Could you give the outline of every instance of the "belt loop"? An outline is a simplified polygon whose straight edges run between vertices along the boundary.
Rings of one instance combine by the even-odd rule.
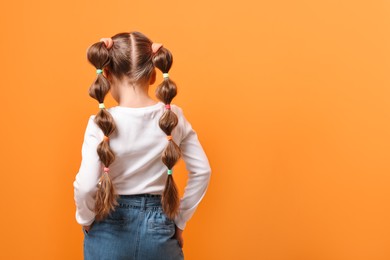
[[[144,211],[145,211],[146,207],[146,197],[141,197],[141,210]]]

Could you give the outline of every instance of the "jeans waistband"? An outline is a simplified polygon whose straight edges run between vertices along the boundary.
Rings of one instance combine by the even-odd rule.
[[[133,195],[119,195],[118,202],[120,207],[130,207],[144,209],[154,208],[155,209],[161,208],[161,195],[157,194],[135,194]]]

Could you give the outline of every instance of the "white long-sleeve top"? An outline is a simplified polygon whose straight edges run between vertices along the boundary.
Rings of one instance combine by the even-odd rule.
[[[158,122],[165,108],[161,101],[154,105],[140,108],[134,108],[119,106],[108,108],[107,111],[113,116],[117,129],[110,137],[109,143],[116,156],[115,160],[109,167],[109,173],[116,190],[117,194],[126,195],[147,193],[154,194],[162,194],[167,176],[167,168],[162,162],[161,157],[168,141],[165,134],[160,128]],[[179,212],[174,222],[180,229],[184,229],[187,221],[191,218],[206,192],[210,180],[211,170],[207,157],[199,141],[196,133],[184,116],[182,109],[175,105],[171,105],[171,110],[177,114],[179,123],[172,133],[172,138],[179,146],[189,175],[184,194],[180,201]],[[74,197],[76,205],[76,221],[82,225],[91,225],[95,218],[94,208],[97,185],[103,169],[103,165],[100,161],[97,152],[97,147],[104,137],[103,132],[94,121],[95,115],[91,115],[86,127],[82,149],[82,158],[81,165],[73,183],[74,189]],[[173,168],[173,178],[176,172]]]

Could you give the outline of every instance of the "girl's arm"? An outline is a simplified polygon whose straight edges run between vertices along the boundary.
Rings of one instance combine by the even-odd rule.
[[[184,125],[183,130],[183,138],[180,144],[183,159],[186,165],[186,168],[189,174],[187,184],[182,198],[180,204],[179,212],[175,220],[176,226],[182,230],[184,230],[187,221],[191,218],[207,190],[211,174],[211,170],[208,159],[199,141],[196,133],[192,128],[191,124],[187,121],[180,108],[177,113],[180,115],[179,120],[182,120]]]
[[[76,219],[79,224],[84,226],[88,226],[93,223],[95,216],[94,210],[95,204],[95,195],[97,190],[97,186],[101,173],[101,164],[97,152],[97,146],[102,141],[102,137],[99,131],[101,131],[95,123],[94,120],[94,114],[89,119],[86,129],[82,146],[82,159],[80,167],[73,184],[74,188],[74,197],[76,205]]]

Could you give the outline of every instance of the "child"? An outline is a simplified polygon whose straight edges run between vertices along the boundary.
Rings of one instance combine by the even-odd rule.
[[[99,102],[99,112],[89,118],[84,137],[81,165],[74,182],[74,195],[76,206],[76,221],[83,226],[84,238],[84,259],[103,259],[183,259],[183,243],[182,232],[205,194],[209,183],[211,171],[208,160],[195,132],[179,107],[170,103],[177,93],[177,87],[168,74],[173,61],[171,52],[159,43],[153,43],[144,35],[138,32],[116,34],[111,38],[104,38],[89,47],[87,53],[88,60],[96,69],[97,76],[89,91],[89,95]],[[173,178],[174,166],[180,157],[184,159],[189,175],[183,198],[179,199],[178,191]],[[156,81],[156,67],[163,73],[162,81],[156,90],[156,96],[161,101],[155,102],[148,94],[149,86]],[[104,100],[109,91],[119,105],[105,109]]]

